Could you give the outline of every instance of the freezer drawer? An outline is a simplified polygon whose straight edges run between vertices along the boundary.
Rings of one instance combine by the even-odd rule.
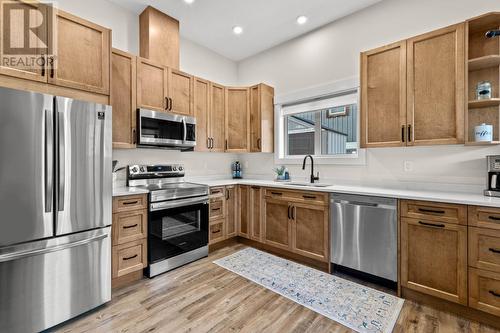
[[[110,237],[111,227],[7,248],[0,248],[0,284],[1,288],[0,307],[0,332],[21,333],[38,332],[58,324],[107,302],[111,299],[111,241]]]
[[[393,281],[397,281],[397,199],[338,194],[331,194],[331,262],[349,268]]]

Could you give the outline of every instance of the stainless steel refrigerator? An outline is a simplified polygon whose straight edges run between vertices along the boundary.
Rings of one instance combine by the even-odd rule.
[[[36,93],[0,88],[0,332],[36,332],[49,328],[103,304],[111,299],[111,270],[112,168],[111,107],[103,105]]]

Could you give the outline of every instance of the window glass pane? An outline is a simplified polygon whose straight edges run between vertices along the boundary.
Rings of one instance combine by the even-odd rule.
[[[309,154],[313,155],[315,153],[315,149],[314,145],[315,139],[316,112],[307,112],[286,116],[287,128],[288,155],[305,155]]]
[[[353,154],[357,152],[357,104],[352,104],[321,111],[321,138],[321,155]]]

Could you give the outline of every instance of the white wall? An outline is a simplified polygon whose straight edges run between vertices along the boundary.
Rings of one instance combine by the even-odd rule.
[[[263,81],[275,86],[278,97],[296,94],[313,86],[322,86],[332,82],[359,77],[359,52],[366,50],[450,25],[489,11],[500,11],[500,1],[486,0],[385,0],[377,4],[310,33],[240,62],[238,72],[239,84],[252,84]],[[366,166],[317,166],[323,179],[329,178],[339,182],[348,181],[366,183],[418,182],[432,188],[432,183],[468,184],[479,190],[484,186],[486,162],[484,156],[491,154],[500,154],[500,147],[483,148],[458,146],[373,149],[367,151]],[[244,159],[248,172],[264,177],[269,177],[270,171],[274,166],[274,156],[269,154],[247,155]],[[288,166],[293,176],[304,178],[310,170],[302,171],[299,166]],[[413,171],[404,172],[404,161],[413,162]],[[447,188],[438,185],[439,190]]]
[[[113,47],[139,55],[139,20],[138,15],[109,1],[103,0],[87,0],[83,1],[67,0],[60,0],[57,4],[58,8],[111,29],[113,30]],[[187,176],[191,177],[204,176],[225,176],[230,177],[230,163],[237,159],[236,155],[230,154],[182,153],[174,151],[143,149],[133,150],[113,150],[113,159],[119,160],[119,165],[123,166],[129,164],[140,163],[144,164],[167,163],[182,163],[186,164]],[[235,85],[237,81],[237,64],[230,60],[206,48],[181,37],[180,46],[180,69],[194,75],[226,85]],[[122,171],[118,177],[123,179],[124,175]]]

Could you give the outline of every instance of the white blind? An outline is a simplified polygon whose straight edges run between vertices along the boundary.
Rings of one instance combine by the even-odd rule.
[[[355,93],[350,94],[327,98],[308,101],[303,103],[295,104],[282,107],[282,115],[289,115],[306,112],[316,111],[328,109],[343,106],[350,105],[358,103],[358,92],[353,92]]]

